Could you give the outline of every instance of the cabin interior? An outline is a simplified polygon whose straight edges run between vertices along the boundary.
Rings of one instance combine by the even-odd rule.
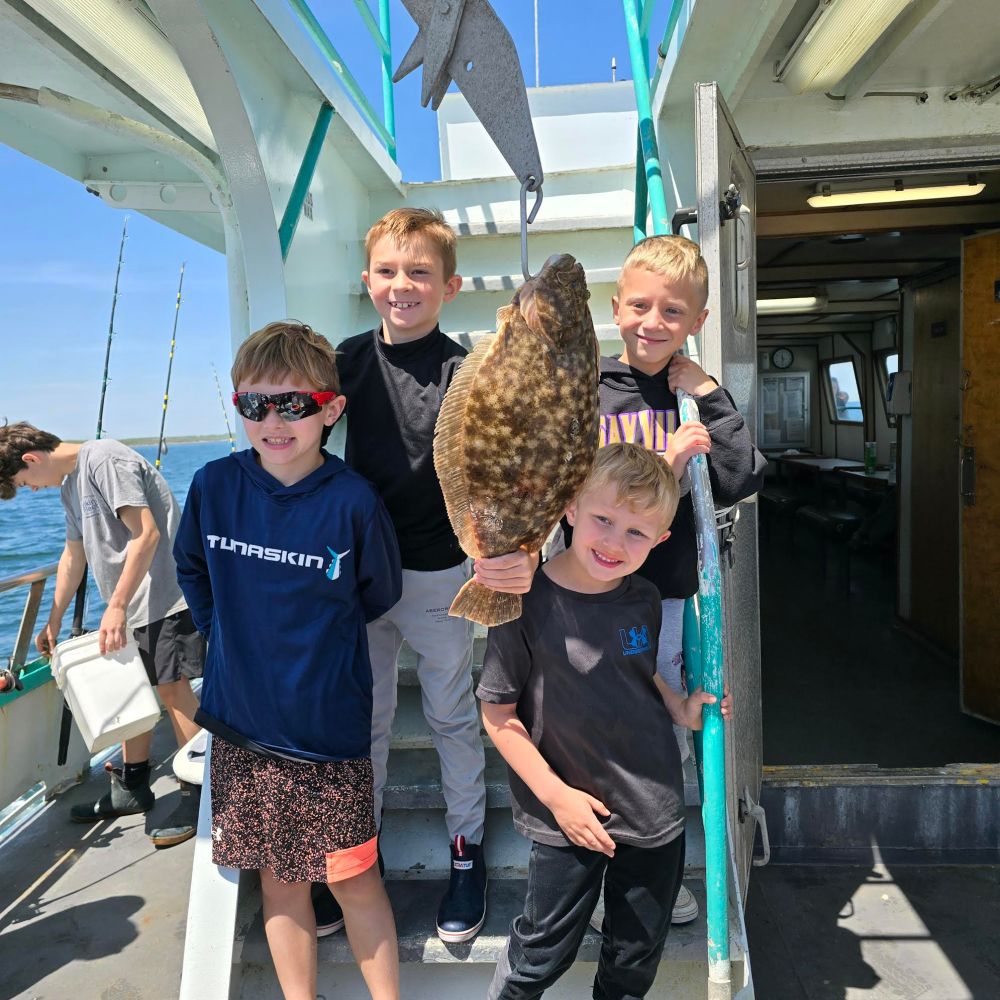
[[[998,517],[997,499],[983,475],[976,491],[974,421],[962,412],[973,380],[991,397],[1000,377],[996,339],[985,356],[974,357],[973,324],[989,333],[976,310],[995,316],[1000,294],[995,232],[1000,228],[1000,171],[972,163],[921,169],[801,176],[761,177],[758,188],[758,278],[757,407],[758,445],[769,459],[766,484],[760,495],[760,558],[764,765],[874,765],[891,769],[1000,761],[1000,741],[992,652],[974,649],[978,620],[997,608],[995,588],[977,578],[978,561],[995,558],[979,540]],[[902,200],[941,185],[955,185],[936,199]],[[989,274],[975,262],[976,241],[990,249]],[[874,203],[825,207],[861,191]]]

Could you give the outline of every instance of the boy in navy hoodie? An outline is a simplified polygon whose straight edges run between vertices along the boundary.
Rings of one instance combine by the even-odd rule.
[[[391,520],[370,484],[320,447],[344,408],[332,345],[304,324],[271,323],[241,344],[233,366],[234,399],[252,448],[204,466],[193,478],[175,544],[178,579],[199,630],[209,639],[201,707],[195,719],[213,734],[210,759],[213,859],[217,865],[260,871],[265,928],[279,981],[286,997],[316,996],[316,942],[310,883],[325,881],[343,909],[349,941],[373,999],[399,1000],[398,959],[393,916],[377,870],[371,757],[372,677],[365,626],[391,608],[401,594],[399,553]]]

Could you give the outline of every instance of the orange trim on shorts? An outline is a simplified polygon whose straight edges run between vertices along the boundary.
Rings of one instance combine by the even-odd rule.
[[[361,874],[376,864],[377,858],[377,837],[373,837],[369,841],[354,847],[326,854],[326,875],[328,883],[343,881]]]

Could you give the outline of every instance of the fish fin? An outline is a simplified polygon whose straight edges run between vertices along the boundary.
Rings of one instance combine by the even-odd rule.
[[[471,511],[469,486],[465,471],[464,451],[466,430],[465,409],[471,388],[483,360],[492,345],[492,340],[484,340],[464,359],[447,391],[436,421],[433,450],[434,464],[445,501],[448,517],[464,552],[475,559],[482,556],[475,538]]]
[[[465,583],[456,596],[449,610],[449,615],[463,618],[487,627],[492,627],[520,618],[522,611],[522,595],[495,591],[473,580],[469,580]]]

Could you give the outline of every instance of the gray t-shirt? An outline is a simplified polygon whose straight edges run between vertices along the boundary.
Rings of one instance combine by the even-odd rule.
[[[126,613],[127,626],[133,629],[156,621],[187,608],[178,584],[172,550],[180,515],[179,507],[162,476],[147,460],[132,449],[111,438],[86,442],[80,449],[75,469],[63,481],[61,497],[66,517],[67,540],[82,540],[90,571],[105,602],[111,598],[123,570],[131,534],[116,512],[125,507],[149,508],[160,533],[160,540],[150,569],[133,596]]]
[[[669,714],[653,682],[662,603],[655,585],[637,576],[626,577],[615,590],[602,594],[581,594],[551,582],[543,570],[536,573],[530,593],[525,594],[521,618],[490,630],[478,696],[484,702],[517,705],[517,714],[544,759],[564,782],[601,800],[612,814],[601,822],[614,842],[639,847],[660,847],[680,835],[684,822],[683,781],[679,753]],[[510,772],[514,825],[522,835],[548,846],[565,846],[569,843],[553,816],[514,772]]]

